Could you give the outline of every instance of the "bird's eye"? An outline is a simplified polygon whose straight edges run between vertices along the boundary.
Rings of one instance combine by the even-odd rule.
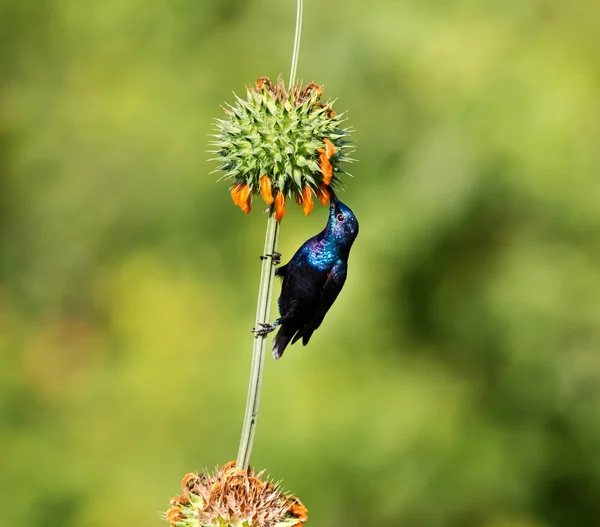
[[[336,217],[336,219],[340,222],[344,222],[345,220],[345,215],[344,217],[343,213],[338,213]]]

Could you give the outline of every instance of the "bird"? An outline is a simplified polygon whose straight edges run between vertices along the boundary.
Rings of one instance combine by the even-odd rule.
[[[343,287],[347,276],[349,252],[359,232],[359,223],[353,211],[338,199],[334,192],[330,189],[331,194],[329,215],[325,229],[305,242],[285,265],[276,268],[275,275],[282,279],[282,287],[278,302],[280,317],[272,324],[261,324],[261,328],[252,330],[258,335],[264,335],[281,326],[274,339],[272,351],[274,359],[280,359],[291,340],[292,345],[301,339],[304,346],[308,343],[314,331],[318,329]]]

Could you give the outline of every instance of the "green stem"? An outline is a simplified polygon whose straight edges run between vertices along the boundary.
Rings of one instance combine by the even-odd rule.
[[[249,387],[241,439],[237,459],[237,467],[247,470],[249,464],[256,428],[262,383],[267,336],[255,336],[254,340]],[[261,323],[269,323],[268,318],[270,314],[274,277],[274,268],[271,258],[265,258],[262,265],[255,325],[257,329]],[[299,51],[302,23],[303,0],[297,0],[297,8],[295,34],[289,88],[291,88],[295,82]],[[276,220],[271,209],[267,225],[263,255],[277,253],[280,224]]]
[[[246,470],[248,466],[254,439],[258,414],[267,339],[267,335],[254,337],[252,361],[248,394],[241,439],[237,459],[237,466]],[[255,325],[258,329],[260,323],[268,323],[273,290],[274,274],[274,266],[271,258],[264,258],[262,265]],[[274,219],[274,214],[270,214],[267,224],[263,254],[272,254],[277,251],[280,223]]]
[[[297,0],[297,5],[296,22],[294,44],[293,48],[291,69],[289,85],[290,89],[295,83],[298,60],[302,26],[303,10],[303,0]]]

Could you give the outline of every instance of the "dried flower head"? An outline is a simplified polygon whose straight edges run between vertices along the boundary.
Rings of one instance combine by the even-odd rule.
[[[260,480],[265,471],[254,474],[251,469],[247,471],[237,468],[234,461],[225,465],[213,476],[205,474],[189,474],[184,477],[182,483],[183,493],[171,500],[171,507],[166,513],[166,518],[172,527],[300,527],[307,519],[307,510],[297,498],[284,494],[274,483]]]
[[[291,198],[302,204],[305,214],[311,214],[314,194],[325,206],[330,195],[322,188],[339,184],[339,177],[343,172],[340,167],[341,161],[349,161],[347,136],[351,130],[339,128],[344,119],[332,110],[331,105],[319,102],[323,92],[321,85],[310,83],[302,88],[296,86],[286,89],[280,78],[275,86],[267,77],[257,79],[255,88],[248,88],[246,99],[236,97],[235,105],[224,108],[227,118],[216,120],[217,133],[212,143],[217,160],[221,163],[219,170],[226,172],[221,179],[231,179],[231,199],[246,213],[250,212],[252,196],[261,195],[268,206],[272,208],[278,220],[284,216],[286,199]]]

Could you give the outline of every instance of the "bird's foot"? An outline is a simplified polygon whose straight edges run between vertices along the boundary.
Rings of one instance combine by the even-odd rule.
[[[262,255],[259,258],[262,260],[267,260],[265,259],[270,258],[272,259],[272,263],[273,265],[277,265],[281,263],[281,253],[277,252],[273,252],[275,253]]]
[[[264,336],[272,332],[276,329],[277,325],[278,324],[263,323],[259,323],[260,328],[254,328],[250,331],[255,334],[256,337],[260,336]]]

